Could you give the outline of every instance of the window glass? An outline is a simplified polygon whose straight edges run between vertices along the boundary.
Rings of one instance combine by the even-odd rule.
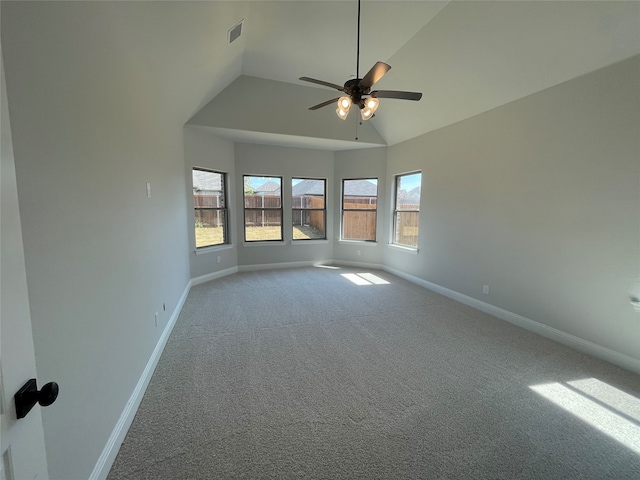
[[[374,178],[372,179],[347,179],[343,180],[342,189],[342,214],[341,239],[346,240],[375,241],[376,237],[377,207],[377,188],[378,180]]]
[[[418,242],[420,197],[421,191],[421,172],[395,176],[395,191],[393,227],[393,239],[392,243],[404,246],[417,248]]]
[[[326,179],[314,179],[292,178],[292,214],[293,240],[326,239]]]
[[[228,215],[226,201],[226,174],[198,168],[194,168],[192,172],[193,184],[193,192],[195,215],[195,229],[196,249],[228,243],[227,226],[227,219]]]
[[[282,178],[267,176],[245,176],[243,177],[244,189],[244,221],[245,241],[249,242],[256,241],[279,241],[283,240],[282,229]]]

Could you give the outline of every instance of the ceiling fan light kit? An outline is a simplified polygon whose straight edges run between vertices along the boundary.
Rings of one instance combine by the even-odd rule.
[[[338,107],[336,110],[338,117],[343,120],[346,120],[347,117],[352,104],[352,100],[348,97],[344,96],[338,99]]]
[[[361,116],[363,120],[368,120],[366,119],[372,118],[379,105],[379,101],[375,98],[371,97],[364,100],[364,106],[361,110]]]
[[[353,103],[349,97],[343,96],[338,101],[338,106],[343,109],[348,111]]]
[[[342,121],[346,119],[352,105],[357,105],[360,110],[362,120],[366,121],[374,116],[375,112],[379,106],[379,98],[387,98],[418,101],[422,98],[422,93],[390,90],[371,91],[371,87],[381,79],[391,68],[388,64],[378,61],[363,78],[356,78],[348,80],[342,87],[336,84],[308,77],[300,77],[301,80],[335,89],[346,94],[338,99],[332,99],[310,107],[309,110],[316,110],[331,104],[337,100],[336,114]],[[360,0],[358,0],[358,34],[356,72],[356,77],[359,77],[360,23]]]

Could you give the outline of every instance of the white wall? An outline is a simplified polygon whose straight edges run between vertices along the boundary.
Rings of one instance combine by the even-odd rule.
[[[192,171],[193,167],[203,167],[227,174],[227,199],[229,212],[228,227],[231,246],[215,247],[208,249],[201,249],[196,255],[194,226],[195,216],[193,208],[188,209],[188,223],[190,266],[191,278],[195,278],[231,268],[237,267],[237,243],[242,241],[242,237],[238,237],[235,211],[243,205],[230,200],[235,199],[235,179],[234,144],[230,141],[213,135],[204,128],[193,126],[185,126],[184,131],[185,155],[185,170],[187,205],[193,206],[193,192]],[[216,261],[220,256],[220,263]]]
[[[384,246],[387,242],[385,236],[387,217],[387,202],[386,173],[387,147],[349,151],[335,152],[335,197],[334,202],[335,210],[334,233],[335,231],[334,257],[337,261],[358,262],[373,264],[382,264]],[[340,242],[342,179],[378,178],[378,205],[376,231],[376,242]]]
[[[61,387],[57,403],[42,410],[50,478],[64,480],[88,478],[147,363],[163,329],[189,281],[189,249],[182,120],[176,118],[144,69],[127,70],[125,47],[107,22],[96,22],[106,5],[40,4],[2,4],[2,38],[15,161],[38,378],[40,382],[57,381]],[[146,183],[151,182],[151,198],[146,196]],[[157,310],[161,319],[157,328],[153,316]]]
[[[284,227],[283,231],[284,241],[279,244],[243,244],[244,236],[243,228],[244,220],[242,208],[236,209],[238,248],[238,265],[243,266],[289,262],[321,262],[333,259],[333,242],[330,240],[334,234],[333,230],[335,205],[334,204],[334,153],[326,151],[248,144],[235,144],[235,184],[236,192],[235,201],[238,206],[243,206],[243,175],[264,175],[281,176],[283,180],[282,197]],[[323,178],[327,180],[327,241],[299,241],[292,244],[291,179],[295,178]]]
[[[388,186],[393,174],[421,168],[423,179],[418,256],[386,249],[385,265],[494,305],[636,359],[640,359],[640,316],[628,299],[640,291],[640,88],[640,57],[635,57],[522,99],[486,113],[388,148]],[[482,295],[482,285],[490,285],[490,296]]]
[[[334,240],[339,219],[339,177],[349,172],[364,172],[367,158],[374,158],[375,171],[381,171],[382,150],[337,154],[325,151],[238,144],[232,150],[228,142],[195,134],[182,126],[198,105],[189,105],[191,83],[174,87],[193,64],[167,67],[162,56],[145,58],[145,42],[178,41],[157,21],[153,39],[139,29],[148,16],[144,1],[127,4],[136,21],[107,2],[2,2],[2,37],[31,314],[39,380],[60,382],[61,392],[57,403],[42,411],[51,479],[88,478],[191,275],[217,268],[207,256],[190,257],[191,208],[186,174],[191,157],[204,160],[211,146],[223,152],[219,160],[228,168],[233,154],[235,205],[242,206],[242,174],[284,176],[285,244],[276,246],[242,246],[242,208],[235,208],[232,236],[237,242],[237,261],[232,250],[225,253],[226,266],[348,259],[350,252],[333,242],[291,245],[290,179],[294,176],[328,179],[327,237]],[[640,124],[638,57],[388,149],[386,199],[393,173],[422,168],[424,185],[419,256],[384,249],[384,264],[485,301],[638,359],[639,321],[627,298],[639,294],[640,202],[638,134]],[[183,56],[201,65],[214,56],[202,53]],[[205,99],[206,69],[196,97]],[[379,218],[388,237],[388,208]],[[173,13],[189,10],[188,5],[168,5]],[[491,284],[491,296],[481,296],[482,284]],[[152,198],[146,198],[146,182],[151,182]],[[237,55],[227,61],[239,71]],[[371,262],[380,259],[378,250],[371,250]],[[160,314],[160,325],[155,328],[154,311]],[[199,29],[222,31],[199,23]]]

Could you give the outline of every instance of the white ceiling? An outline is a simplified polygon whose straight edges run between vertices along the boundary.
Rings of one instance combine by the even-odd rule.
[[[347,1],[281,1],[258,2],[251,5],[246,23],[246,41],[243,57],[242,74],[286,82],[297,82],[299,77],[306,76],[327,80],[341,85],[356,73],[357,31],[357,0]],[[378,60],[387,60],[400,49],[436,15],[446,6],[448,2],[418,1],[368,1],[364,0],[361,11],[361,77]]]
[[[378,1],[364,0],[362,4],[360,77],[378,60],[388,62],[393,68],[375,87],[423,92],[422,100],[417,102],[383,99],[375,118],[371,122],[384,140],[391,145],[462,120],[640,53],[640,3],[611,1],[441,1]],[[298,81],[298,77],[307,76],[341,84],[355,75],[357,1],[277,1],[249,2],[247,6],[241,72],[245,75],[299,84],[326,90],[326,100],[338,96],[335,90]]]
[[[355,73],[357,1],[237,1],[185,2],[8,2],[2,1],[2,43],[24,44],[25,61],[39,62],[33,72],[51,80],[47,84],[53,94],[86,80],[102,95],[118,95],[118,84],[135,82],[149,87],[140,93],[138,104],[161,105],[171,121],[182,125],[243,75],[265,79],[264,95],[274,91],[273,80],[306,88],[310,100],[335,98],[338,92],[299,81],[299,76],[310,76],[341,85]],[[375,118],[370,121],[384,142],[391,145],[459,121],[640,53],[640,1],[454,1],[450,2],[362,0],[361,76],[379,59],[393,67],[376,88],[421,91],[424,95],[420,102],[383,99]],[[308,135],[265,132],[217,124],[217,132],[244,141],[285,144],[343,150],[345,137],[324,139]],[[289,105],[282,98],[283,110],[273,115],[285,115],[293,122],[310,122],[306,108],[317,102]],[[244,34],[232,45],[226,45],[227,30],[244,18]],[[330,106],[313,113],[322,121],[340,122]],[[254,97],[263,91],[261,84],[251,82]]]

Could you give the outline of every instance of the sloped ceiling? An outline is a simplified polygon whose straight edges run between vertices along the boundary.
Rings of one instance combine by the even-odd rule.
[[[594,1],[487,1],[415,2],[363,0],[360,77],[378,60],[388,62],[393,69],[375,86],[380,89],[420,91],[424,94],[420,102],[383,99],[375,118],[366,123],[374,127],[386,144],[392,145],[473,116],[640,53],[640,2]],[[355,145],[331,144],[331,138],[343,142],[345,135],[310,134],[310,130],[321,132],[308,115],[307,106],[339,96],[337,91],[300,82],[297,77],[308,76],[340,84],[356,75],[357,4],[356,0],[347,2],[324,1],[272,2],[247,3],[242,69],[242,75],[302,85],[307,89],[309,100],[300,102],[300,90],[289,98],[279,94],[280,108],[273,109],[273,115],[282,117],[282,130],[300,131],[301,126],[308,125],[307,137],[317,137],[310,146],[318,148],[318,138],[326,138],[325,147],[333,149],[353,148]],[[226,133],[231,137],[264,142],[268,128],[261,128],[263,136],[249,134],[257,129],[250,119],[255,118],[256,110],[244,104],[247,128],[236,122]],[[343,122],[336,117],[333,105],[312,113],[324,121],[339,124],[352,142],[357,114]],[[251,96],[267,96],[273,94],[270,82],[253,81]],[[215,126],[224,127],[223,112],[219,110]],[[239,85],[234,85],[234,95],[242,95]],[[215,100],[207,108],[217,111]]]
[[[338,119],[334,112],[335,108],[327,108],[320,111],[311,111],[307,109],[308,105],[322,102],[326,93],[320,90],[298,85],[242,75],[194,116],[188,123],[208,129],[214,133],[237,141],[313,148],[328,150],[341,150],[384,146],[385,142],[369,121],[360,125]]]
[[[47,77],[48,83],[36,89],[42,95],[57,94],[68,85],[70,99],[80,83],[90,83],[99,95],[118,96],[118,83],[134,81],[151,87],[139,93],[138,105],[162,104],[171,122],[182,125],[194,118],[201,126],[238,140],[339,150],[384,144],[391,145],[453,123],[640,53],[640,2],[596,1],[362,1],[361,77],[379,59],[393,67],[376,88],[421,91],[424,95],[420,102],[383,99],[375,118],[360,127],[361,143],[355,142],[356,111],[344,122],[336,117],[332,106],[310,113],[308,106],[336,97],[338,92],[299,81],[299,76],[309,76],[340,84],[355,76],[357,1],[242,1],[10,2],[2,0],[2,44],[26,52],[21,62],[38,62],[34,82]],[[237,100],[234,123],[216,107],[218,95]],[[227,30],[244,18],[244,35],[228,46]],[[263,122],[255,122],[258,104],[268,109]],[[278,131],[268,130],[269,115],[278,119]],[[263,103],[239,101],[250,98],[265,99]],[[214,123],[201,122],[203,117],[216,119]],[[292,95],[282,94],[290,83]],[[212,112],[195,115],[204,108]]]

